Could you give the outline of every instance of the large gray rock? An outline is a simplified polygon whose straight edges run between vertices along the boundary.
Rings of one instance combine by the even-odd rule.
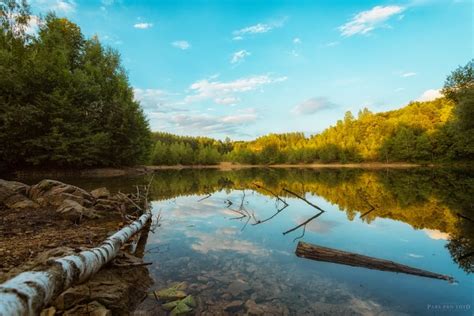
[[[100,187],[102,188],[98,188],[94,190],[93,190],[90,192],[93,197],[97,199],[106,198],[108,198],[110,195],[110,193],[108,189],[104,187]]]
[[[42,180],[37,184],[30,187],[28,191],[28,196],[33,200],[44,206],[53,206],[57,207],[61,205],[64,200],[73,200],[82,205],[88,207],[93,204],[94,198],[90,193],[78,187],[53,180]]]
[[[20,182],[14,181],[9,181],[1,179],[0,180],[0,188],[7,188],[12,191],[15,191],[13,192],[18,193],[26,195],[28,190],[30,187],[30,186]]]
[[[70,220],[74,222],[80,222],[82,218],[87,218],[91,219],[98,218],[100,217],[92,210],[85,207],[77,202],[73,200],[65,199],[56,211],[63,217]]]
[[[25,195],[29,187],[28,185],[19,182],[13,181],[8,181],[0,179],[0,204],[2,204],[9,208],[18,209],[31,208],[35,208],[39,205],[28,198]]]

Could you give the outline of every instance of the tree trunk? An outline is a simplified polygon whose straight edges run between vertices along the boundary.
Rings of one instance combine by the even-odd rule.
[[[0,285],[0,316],[23,315],[36,315],[49,303],[65,290],[74,285],[83,282],[89,278],[115,257],[124,243],[133,235],[142,229],[145,224],[151,217],[151,213],[147,212],[131,224],[123,228],[108,238],[98,247],[61,258],[48,261],[47,266],[41,270],[24,272]]]
[[[446,280],[450,282],[455,281],[452,277],[423,270],[404,265],[387,260],[375,258],[330,248],[323,247],[299,241],[296,251],[296,256],[315,260],[360,267],[384,271],[389,271],[393,272],[410,274],[425,277]]]

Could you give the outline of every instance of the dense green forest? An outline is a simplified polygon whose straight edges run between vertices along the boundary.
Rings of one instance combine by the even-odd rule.
[[[96,37],[86,39],[77,25],[64,18],[60,18],[51,13],[40,21],[38,32],[29,32],[29,6],[24,2],[10,0],[0,7],[0,168],[19,168],[27,166],[76,167],[126,165],[146,162],[149,155],[151,137],[147,121],[138,103],[134,101],[133,91],[117,52],[101,45]]]
[[[270,134],[251,141],[224,141],[203,137],[187,137],[158,132],[151,133],[146,118],[134,96],[118,52],[102,45],[96,37],[85,38],[78,26],[68,20],[49,13],[38,24],[38,32],[29,31],[30,11],[25,1],[8,0],[0,9],[0,169],[12,170],[31,166],[48,167],[62,167],[119,166],[139,164],[170,165],[216,164],[225,161],[248,164],[355,162],[438,162],[473,161],[474,152],[474,60],[457,69],[447,78],[443,91],[445,97],[429,102],[413,102],[398,110],[374,114],[365,108],[355,116],[348,111],[344,118],[322,132],[308,137],[302,133]]]
[[[260,137],[252,141],[238,141],[232,142],[228,139],[224,142],[207,138],[183,137],[160,133],[155,134],[155,145],[152,163],[169,165],[178,164],[212,164],[222,161],[228,161],[247,164],[309,163],[324,162],[438,162],[471,161],[474,157],[474,131],[472,119],[474,115],[474,62],[470,61],[467,65],[458,68],[447,78],[443,92],[445,97],[427,102],[413,102],[400,109],[381,113],[373,113],[365,108],[358,113],[356,118],[351,112],[347,112],[344,118],[321,133],[308,137],[301,133],[271,134]]]

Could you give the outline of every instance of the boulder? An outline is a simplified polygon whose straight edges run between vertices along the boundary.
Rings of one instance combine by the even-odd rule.
[[[28,198],[25,195],[29,187],[29,186],[19,182],[12,181],[8,181],[0,179],[0,204],[4,204],[6,207],[14,209],[35,208],[39,205]]]
[[[20,182],[14,181],[9,181],[1,179],[0,180],[0,188],[7,188],[12,191],[16,193],[18,193],[26,195],[27,192],[30,187],[30,186]]]
[[[57,203],[58,198],[55,196],[64,196],[64,194],[69,194],[81,199],[88,200],[90,204],[95,199],[92,195],[86,191],[78,187],[71,185],[66,184],[59,181],[51,180],[46,179],[41,181],[37,184],[30,187],[28,191],[28,196],[33,200],[40,200],[42,204]],[[87,201],[82,204],[87,204]]]
[[[78,187],[53,180],[42,180],[37,184],[30,187],[27,193],[30,198],[42,206],[52,206],[59,209],[65,200],[72,200],[85,207],[91,207],[94,199],[88,192]]]
[[[73,200],[65,199],[56,211],[63,217],[68,219],[74,222],[80,221],[83,217],[91,219],[97,218],[99,217],[94,211],[83,206],[77,202]]]
[[[108,198],[110,195],[110,193],[108,189],[104,187],[100,187],[102,188],[98,188],[94,190],[93,190],[90,192],[93,197],[97,199],[106,198]]]

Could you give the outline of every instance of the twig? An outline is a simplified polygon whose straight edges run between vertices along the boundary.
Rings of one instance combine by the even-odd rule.
[[[457,216],[464,219],[469,221],[474,222],[474,220],[470,218],[459,213],[456,213]]]
[[[145,262],[141,263],[135,263],[123,264],[113,263],[113,266],[122,268],[123,267],[133,267],[146,266],[151,265],[154,263],[152,262]]]
[[[287,204],[282,207],[282,208],[277,210],[276,213],[275,213],[271,216],[263,220],[256,220],[256,222],[251,225],[256,225],[261,224],[272,219],[282,211],[288,207],[289,205]]]
[[[283,235],[285,235],[289,233],[294,231],[303,226],[305,226],[310,222],[318,217],[325,212],[323,211],[321,211],[321,212],[317,214],[295,227],[283,233]]]
[[[317,209],[321,211],[321,212],[325,212],[325,211],[316,205],[312,203],[303,197],[285,188],[283,188],[284,191],[304,201],[308,204]]]
[[[197,202],[200,202],[212,196],[212,194],[208,193],[208,195],[198,200]]]
[[[283,203],[287,206],[288,206],[287,202],[280,198],[277,194],[270,190],[256,183],[253,183],[253,185],[269,193],[275,197],[275,198]]]

